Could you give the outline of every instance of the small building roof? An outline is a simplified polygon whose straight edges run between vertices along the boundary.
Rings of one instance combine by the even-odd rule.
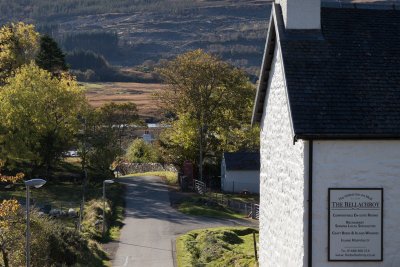
[[[255,170],[260,170],[260,153],[258,152],[238,152],[230,153],[226,152],[222,155],[225,160],[225,161],[226,170],[246,170],[250,171]]]
[[[368,9],[374,7],[358,5],[354,8],[321,8],[321,30],[285,30],[280,5],[274,4],[268,36],[262,71],[253,114],[253,123],[261,120],[265,98],[267,91],[271,58],[277,41],[280,45],[287,90],[287,95],[293,130],[295,139],[348,138],[362,139],[400,138],[400,11],[398,6],[378,9]]]

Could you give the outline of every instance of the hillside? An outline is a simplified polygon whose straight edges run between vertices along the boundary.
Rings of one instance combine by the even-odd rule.
[[[86,66],[82,66],[79,61],[69,62],[80,80],[92,81],[158,82],[156,77],[144,75],[152,72],[155,66],[164,60],[193,49],[200,48],[217,55],[246,70],[255,82],[261,63],[272,0],[116,0],[112,1],[106,0],[0,0],[0,24],[18,20],[35,23],[39,31],[50,34],[58,40],[64,50],[72,54],[66,59],[88,55],[98,59],[105,58],[104,64],[99,65],[95,74]],[[391,1],[379,0],[341,0],[342,3],[351,2],[383,3]],[[119,72],[119,67],[129,68],[132,72]],[[338,0],[322,0],[334,2]],[[133,75],[140,72],[140,76]]]
[[[71,52],[77,50],[91,50],[104,58],[113,65],[128,67],[138,67],[138,70],[151,72],[155,64],[164,59],[168,59],[184,52],[199,48],[214,53],[240,67],[245,68],[251,75],[256,75],[260,67],[269,17],[271,0],[199,0],[195,1],[179,0],[117,0],[112,2],[105,0],[94,1],[84,0],[53,0],[16,0],[12,1],[0,0],[0,9],[2,13],[0,23],[5,23],[11,20],[23,20],[36,24],[39,31],[48,33],[55,37],[66,51]]]

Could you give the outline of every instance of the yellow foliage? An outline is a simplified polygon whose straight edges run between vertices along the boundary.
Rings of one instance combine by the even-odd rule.
[[[0,182],[6,182],[15,183],[23,179],[25,175],[22,173],[18,173],[14,176],[10,176],[2,175],[0,172]],[[0,160],[0,169],[4,166],[5,162],[4,160]]]
[[[24,65],[16,71],[15,76],[7,79],[7,84],[0,91],[0,115],[3,127],[8,131],[5,142],[9,143],[10,150],[7,152],[10,157],[34,160],[40,163],[44,157],[50,158],[54,158],[53,154],[44,154],[47,153],[59,153],[54,149],[65,148],[73,137],[79,126],[78,115],[85,100],[82,88],[77,83],[75,80],[66,74],[62,74],[59,78],[53,78],[51,73],[45,70],[40,69],[37,65],[31,63],[27,65]],[[51,147],[47,146],[45,150],[40,144],[44,140],[51,140],[46,142],[53,142]]]
[[[0,82],[4,82],[6,78],[12,76],[16,69],[24,64],[28,63],[33,60],[34,60],[39,50],[39,33],[35,31],[35,29],[33,25],[20,22],[18,23],[11,23],[0,28]]]
[[[15,220],[11,219],[17,217],[18,213],[19,212],[21,207],[18,202],[17,200],[3,200],[0,204],[0,228],[2,229],[10,227],[11,223]]]

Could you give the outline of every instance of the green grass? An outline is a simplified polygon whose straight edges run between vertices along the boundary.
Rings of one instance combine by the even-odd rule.
[[[207,194],[212,198],[216,198],[221,199],[222,196],[227,199],[235,200],[245,202],[252,202],[259,203],[259,194],[247,194],[249,195],[234,193],[236,194],[230,193],[218,193],[213,192]]]
[[[153,172],[137,173],[127,175],[129,176],[160,176],[166,183],[170,185],[174,185],[178,184],[178,173],[169,171],[155,171],[157,172]]]
[[[258,231],[252,228],[240,227],[221,227],[217,228],[213,228],[196,230],[187,233],[177,238],[176,244],[177,254],[177,261],[178,267],[203,266],[219,267],[232,266],[251,267],[258,266],[254,253],[253,232],[256,232],[256,240],[258,240]]]
[[[110,199],[112,199],[112,213],[109,221],[110,227],[106,234],[105,238],[101,241],[104,242],[115,241],[119,240],[120,235],[120,231],[123,226],[124,212],[125,202],[124,197],[125,187],[120,184],[115,184],[114,190],[110,191],[109,194]]]
[[[185,214],[197,216],[204,216],[217,218],[234,219],[243,218],[244,215],[236,213],[222,206],[218,205],[207,205],[204,199],[200,197],[193,197],[186,200],[179,204],[178,209],[181,212]]]
[[[53,208],[62,209],[67,209],[71,208],[78,209],[82,198],[82,187],[80,184],[76,184],[72,182],[49,182],[39,189],[32,188],[30,191],[32,200],[37,203],[47,203],[51,204]],[[0,199],[5,199],[14,198],[23,202],[25,202],[26,197],[26,193],[25,188],[22,184],[16,184],[13,190],[4,190],[2,187],[0,190]],[[100,198],[102,195],[102,184],[88,184],[86,198],[88,200],[96,198]],[[107,191],[112,190],[113,184],[112,186],[108,186]]]
[[[53,173],[53,178],[48,181],[44,186],[38,189],[31,188],[30,193],[34,203],[41,205],[50,204],[52,208],[59,209],[66,211],[70,208],[74,208],[78,212],[82,198],[82,184],[81,186],[79,158],[67,158]],[[108,185],[106,189],[107,199],[111,200],[113,211],[109,217],[110,228],[107,232],[105,238],[97,241],[106,242],[119,239],[120,234],[120,230],[123,225],[124,209],[124,194],[125,186],[115,183]],[[0,184],[0,200],[13,198],[18,200],[22,203],[25,203],[26,197],[26,189],[22,182],[14,185],[12,189],[7,189]],[[89,240],[89,243],[92,244],[91,249],[96,256],[90,266],[111,266],[107,256],[96,241]],[[93,199],[101,199],[102,195],[102,182],[89,183],[86,190],[86,204]],[[56,219],[65,227],[74,229],[78,218],[61,217]],[[77,177],[75,183],[73,177]]]

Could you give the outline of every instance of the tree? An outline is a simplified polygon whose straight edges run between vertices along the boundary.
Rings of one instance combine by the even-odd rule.
[[[159,154],[157,149],[153,144],[149,144],[147,143],[142,139],[137,139],[132,142],[127,151],[126,156],[127,160],[131,162],[140,163],[154,163],[159,161]]]
[[[169,88],[158,94],[158,98],[165,111],[176,115],[177,121],[172,123],[172,128],[168,130],[168,136],[164,135],[163,144],[174,149],[179,148],[190,155],[189,159],[196,161],[200,167],[200,177],[202,177],[202,166],[204,159],[209,160],[220,158],[222,151],[240,149],[240,147],[232,147],[228,145],[234,136],[232,133],[248,130],[255,90],[245,74],[240,70],[221,60],[200,50],[196,50],[184,54],[169,62],[158,71]],[[192,148],[196,146],[196,154]]]
[[[77,135],[79,142],[79,153],[82,159],[82,169],[89,167],[106,176],[109,171],[110,166],[117,156],[121,154],[118,142],[115,140],[118,138],[116,129],[111,120],[110,122],[101,108],[94,109],[87,104],[80,115],[80,130]]]
[[[11,23],[0,28],[0,85],[4,84],[7,78],[13,75],[16,70],[21,66],[35,59],[36,56],[39,49],[39,33],[36,32],[34,26],[20,22],[18,23]]]
[[[0,204],[0,246],[1,258],[2,258],[4,267],[15,266],[19,266],[24,263],[14,258],[21,259],[24,251],[24,225],[23,212],[17,200],[3,200]],[[19,255],[16,257],[11,257],[14,255]]]
[[[100,111],[103,124],[108,127],[115,130],[117,139],[118,139],[119,145],[120,150],[122,151],[122,140],[128,128],[131,124],[135,123],[139,124],[139,119],[138,112],[137,108],[135,104],[130,102],[126,103],[118,104],[112,102],[104,105],[100,108]]]
[[[65,60],[65,55],[59,47],[57,43],[54,39],[47,35],[40,36],[40,48],[39,52],[36,57],[36,64],[41,68],[49,71],[54,74],[58,74],[64,71],[68,70]]]
[[[15,76],[7,80],[7,84],[0,92],[0,100],[1,104],[0,109],[1,124],[5,131],[2,144],[5,148],[8,159],[12,159],[18,161],[25,160],[36,166],[45,166],[47,171],[60,157],[62,153],[68,149],[78,128],[78,123],[77,116],[85,100],[82,90],[72,78],[66,75],[62,75],[59,79],[53,79],[51,73],[41,69],[33,63],[22,67],[16,72]]]
[[[10,262],[10,253],[22,253],[23,249],[23,245],[21,245],[23,238],[23,233],[24,227],[20,225],[23,221],[22,216],[22,211],[19,204],[17,200],[3,200],[0,204],[0,250],[3,263],[5,267],[13,266],[14,262]],[[25,174],[19,172],[16,176],[2,175],[0,172],[0,182],[11,183],[15,183],[23,179]],[[4,165],[6,161],[0,160],[0,170]]]

